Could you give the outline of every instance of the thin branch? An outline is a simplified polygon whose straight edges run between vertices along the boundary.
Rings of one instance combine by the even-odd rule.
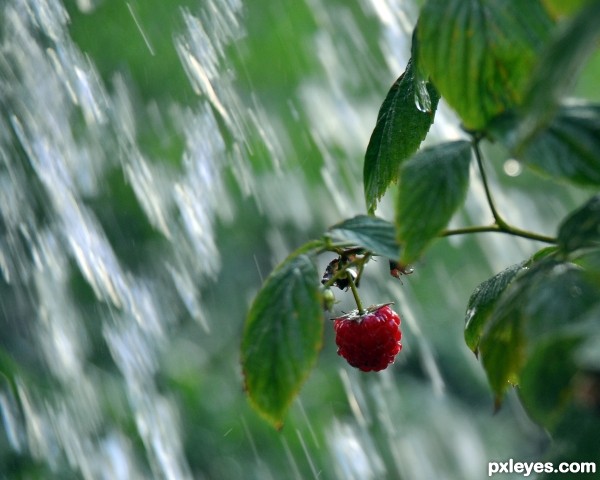
[[[314,251],[318,254],[322,253],[322,252],[326,251],[326,246],[322,239],[315,239],[317,240],[312,240],[302,245],[290,254],[289,254],[287,258],[291,258]]]
[[[479,139],[475,139],[472,143],[481,177],[483,183],[486,196],[488,204],[492,213],[495,223],[500,227],[506,227],[507,225],[499,213],[495,205],[488,182],[487,175],[484,169],[481,151],[479,147]]]
[[[557,240],[556,238],[543,235],[537,233],[524,230],[505,224],[502,226],[496,224],[488,226],[481,226],[467,227],[443,231],[440,235],[442,237],[457,235],[492,232],[497,233],[502,233],[529,239],[551,244],[556,244]]]

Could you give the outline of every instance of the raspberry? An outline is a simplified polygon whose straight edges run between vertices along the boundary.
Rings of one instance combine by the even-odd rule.
[[[346,359],[350,365],[364,371],[381,371],[394,361],[396,355],[400,352],[402,347],[401,343],[400,318],[389,306],[389,304],[371,306],[362,316],[355,311],[334,320],[334,327],[336,335],[337,353]]]

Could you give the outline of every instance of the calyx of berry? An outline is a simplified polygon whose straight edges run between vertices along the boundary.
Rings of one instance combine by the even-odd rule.
[[[378,304],[369,306],[364,310],[362,312],[357,309],[351,311],[339,317],[332,319],[333,320],[344,320],[360,322],[363,320],[366,315],[373,313],[377,311],[381,308],[387,306],[393,305],[395,302],[387,302],[389,303]]]

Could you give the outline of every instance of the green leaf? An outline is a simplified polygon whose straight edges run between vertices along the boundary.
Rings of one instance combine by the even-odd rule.
[[[377,202],[383,195],[391,183],[397,181],[399,165],[416,151],[426,135],[434,119],[435,113],[439,99],[439,95],[431,83],[425,82],[416,75],[412,59],[408,64],[406,70],[393,85],[387,95],[379,111],[376,125],[370,139],[366,152],[363,172],[365,199],[369,213],[373,213],[376,208]]]
[[[532,291],[536,288],[542,288],[539,284],[540,278],[554,266],[555,262],[543,261],[522,272],[510,285],[497,303],[491,316],[487,322],[480,343],[480,353],[483,365],[491,387],[498,401],[502,398],[509,385],[518,383],[518,375],[526,359],[526,339],[524,333],[524,324],[526,320],[525,308]]]
[[[473,352],[477,354],[480,340],[485,324],[490,317],[499,298],[518,273],[524,268],[522,264],[515,264],[480,284],[474,291],[469,300],[465,320],[465,340],[467,345]]]
[[[564,336],[552,337],[542,342],[535,348],[523,369],[520,380],[519,396],[533,419],[551,430],[560,419],[563,411],[568,407],[573,395],[573,378],[578,370],[573,359],[573,354],[581,340],[578,335],[565,337]]]
[[[483,363],[488,379],[497,398],[501,398],[509,383],[518,383],[521,371],[527,360],[530,353],[539,342],[561,335],[566,336],[581,333],[585,323],[590,321],[586,314],[597,307],[600,297],[600,291],[583,270],[573,264],[546,257],[530,268],[522,271],[508,287],[497,303],[491,317],[487,322],[480,343],[480,351]]]
[[[565,180],[581,185],[600,186],[600,104],[572,104],[561,107],[558,113],[551,123],[544,129],[540,131],[519,151],[519,118],[510,114],[495,120],[489,130],[506,145],[513,155],[523,161],[526,166],[560,180]]]
[[[547,260],[548,265],[552,267],[545,270],[535,278],[527,280],[538,284],[538,288],[532,289],[526,303],[524,312],[527,319],[524,331],[528,342],[531,346],[546,337],[576,333],[580,332],[582,328],[588,328],[589,319],[586,314],[600,303],[600,289],[593,282],[587,272],[572,263]]]
[[[245,382],[245,387],[253,407],[274,425],[279,428],[282,424],[285,414],[316,361],[322,343],[323,327],[322,313],[320,301],[318,273],[311,257],[303,254],[289,258],[276,268],[268,278],[254,300],[245,323],[241,348],[241,359]]]
[[[535,253],[525,262],[525,266],[530,267],[535,263],[549,257],[555,256],[559,248],[555,246],[549,246],[543,248],[539,250]]]
[[[597,405],[597,395],[598,375],[600,336],[600,302],[596,301],[594,306],[586,309],[585,313],[578,315],[564,323],[562,328],[554,331],[536,343],[521,373],[519,395],[524,405],[534,420],[553,432],[560,428],[568,416],[567,409],[586,407],[588,402]],[[590,409],[586,412],[591,416],[596,416],[595,411]],[[568,436],[572,436],[569,431]]]
[[[421,12],[418,24],[419,53],[418,62],[429,74],[432,81],[443,97],[456,111],[468,129],[480,130],[495,116],[520,104],[532,69],[537,61],[538,54],[548,37],[552,26],[550,18],[537,0],[428,0]]]
[[[521,149],[522,143],[528,141],[533,134],[549,123],[559,106],[559,102],[572,90],[576,83],[579,74],[593,53],[597,50],[600,39],[600,1],[594,1],[585,6],[579,13],[562,25],[557,34],[552,39],[546,47],[528,85],[521,110],[524,114],[520,129],[517,151]]]
[[[600,195],[595,195],[581,207],[570,214],[563,222],[559,228],[558,237],[558,242],[561,249],[567,254],[583,248],[596,247],[600,246]]]
[[[565,179],[577,184],[595,186],[600,185],[600,104],[590,105],[570,105],[562,107],[555,118],[546,129],[540,132],[523,151],[522,159],[530,166],[543,171],[558,179]]]
[[[325,235],[337,246],[361,247],[375,254],[395,260],[400,257],[400,248],[395,237],[395,228],[393,224],[377,217],[364,215],[359,215],[350,219],[344,221],[331,227]]]
[[[396,220],[398,240],[403,247],[401,262],[408,263],[417,259],[426,247],[445,227],[458,207],[463,203],[467,190],[469,178],[469,167],[471,159],[471,144],[466,141],[454,141],[421,150],[403,165],[400,171],[399,191],[396,210]]]

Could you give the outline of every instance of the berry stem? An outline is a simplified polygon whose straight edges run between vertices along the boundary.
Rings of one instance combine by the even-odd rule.
[[[365,311],[364,309],[358,293],[358,290],[355,284],[354,280],[352,276],[348,271],[347,273],[347,277],[354,299],[356,303],[359,315],[362,315]]]

